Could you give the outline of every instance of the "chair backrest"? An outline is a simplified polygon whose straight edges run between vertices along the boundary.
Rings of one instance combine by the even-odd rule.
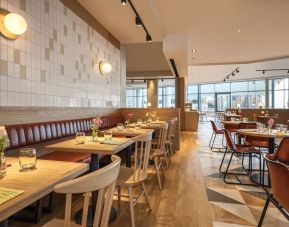
[[[171,119],[175,122],[174,123],[172,127],[171,133],[171,137],[174,137],[175,135],[176,128],[178,119],[177,118],[176,116],[175,118]]]
[[[226,123],[225,125],[224,123],[224,128],[229,131],[236,131],[238,128],[238,124],[230,123]]]
[[[229,149],[229,150],[233,151],[237,151],[237,148],[231,136],[231,135],[230,131],[229,131],[225,129],[224,132],[225,137],[227,145]]]
[[[119,173],[121,160],[118,156],[112,156],[112,163],[102,168],[91,173],[75,179],[59,184],[54,187],[54,191],[58,193],[65,193],[66,195],[65,217],[64,226],[68,227],[71,225],[70,221],[71,217],[71,210],[72,194],[77,193],[84,193],[84,199],[82,221],[81,226],[86,226],[90,196],[91,192],[98,191],[98,195],[93,226],[94,227],[99,227],[97,226],[105,227],[108,225],[109,217],[110,212],[112,203],[113,195],[115,188],[115,184]]]
[[[175,121],[176,120],[172,119],[168,121],[168,130],[167,137],[169,140],[173,137],[174,133],[174,127]]]
[[[211,125],[214,132],[217,132],[218,130],[218,129],[214,121],[211,120],[210,123],[211,121]]]
[[[289,164],[289,137],[284,137],[286,138],[283,138],[278,147],[277,150],[273,156],[274,160],[276,160],[283,163],[288,164]]]
[[[257,124],[252,122],[247,122],[249,123],[245,122],[243,122],[239,124],[238,129],[256,129],[257,128]]]
[[[167,136],[168,130],[168,123],[164,123],[166,124],[162,124],[159,128],[159,136],[158,140],[157,149],[159,149],[161,151],[165,151],[165,144]]]
[[[134,174],[130,180],[137,181],[144,180],[147,176],[147,170],[151,148],[152,134],[154,133],[152,132],[146,134],[131,138],[135,141],[134,164],[133,169],[134,170]]]
[[[283,208],[288,212],[289,212],[289,198],[288,194],[289,182],[289,166],[279,162],[270,159],[270,155],[266,154],[268,155],[264,155],[264,157],[266,161],[268,167],[271,184],[272,193],[274,197]]]
[[[216,114],[217,120],[218,122],[222,122],[224,119],[224,112],[217,112]]]

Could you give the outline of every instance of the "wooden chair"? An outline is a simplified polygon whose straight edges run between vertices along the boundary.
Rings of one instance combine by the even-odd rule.
[[[265,215],[270,202],[272,202],[281,213],[289,220],[289,199],[288,195],[289,181],[289,166],[277,161],[277,160],[272,159],[270,155],[266,154],[265,156],[264,154],[264,159],[265,159],[269,170],[269,174],[271,181],[271,193],[266,189],[264,188],[267,194],[267,198],[263,211],[259,220],[258,227],[262,226]]]
[[[167,137],[168,125],[168,123],[165,124],[164,123],[160,129],[160,134],[158,143],[156,147],[157,148],[152,149],[151,154],[151,158],[154,162],[157,175],[158,179],[159,187],[161,191],[162,189],[162,184],[160,170],[162,171],[162,175],[164,178],[164,173],[162,167],[162,160],[165,159],[166,164],[168,167],[168,156],[165,147],[165,141]]]
[[[176,124],[174,119],[172,119],[168,121],[168,130],[167,137],[165,141],[165,145],[168,150],[166,151],[168,151],[168,155],[170,156],[174,155],[174,151],[173,140],[175,127],[173,126]]]
[[[132,227],[135,227],[135,220],[134,207],[139,200],[141,196],[145,196],[146,201],[150,211],[151,211],[151,207],[149,203],[147,193],[145,187],[145,183],[144,183],[147,178],[147,170],[151,148],[152,132],[147,134],[139,136],[132,138],[135,142],[134,164],[133,168],[129,168],[123,167],[120,168],[120,173],[116,183],[116,187],[118,190],[118,194],[119,208],[120,206],[120,201],[121,197],[128,197],[130,206],[131,222]],[[136,199],[133,196],[133,189],[136,187],[141,187],[141,192]],[[121,194],[121,189],[124,187],[128,189],[128,195]]]
[[[57,193],[61,193],[66,194],[65,215],[65,219],[63,220],[55,219],[51,221],[44,225],[44,227],[50,227],[65,226],[63,227],[80,226],[71,222],[71,212],[72,194],[80,193],[84,193],[84,201],[83,208],[82,221],[81,226],[87,226],[87,219],[89,207],[89,203],[91,192],[98,191],[98,194],[95,212],[95,216],[93,224],[93,227],[104,227],[108,226],[109,217],[112,205],[113,195],[115,188],[116,180],[119,173],[121,160],[118,156],[112,156],[112,163],[98,170],[78,178],[59,184],[54,187],[54,191]]]

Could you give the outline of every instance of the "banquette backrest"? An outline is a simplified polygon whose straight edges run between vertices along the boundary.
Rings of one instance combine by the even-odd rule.
[[[8,150],[30,145],[46,142],[56,139],[58,139],[69,136],[75,135],[76,132],[89,132],[91,129],[92,118],[85,118],[83,119],[65,120],[49,122],[43,122],[24,124],[10,125],[6,126],[6,128],[10,142]],[[118,124],[116,123],[124,122],[124,117],[121,115],[113,115],[109,116],[101,116],[103,123],[99,129],[104,129],[114,127]]]

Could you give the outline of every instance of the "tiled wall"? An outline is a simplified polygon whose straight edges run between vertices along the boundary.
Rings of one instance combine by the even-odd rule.
[[[58,0],[0,0],[0,8],[6,9],[11,12],[15,12],[21,15],[26,19],[28,26],[26,33],[15,41],[9,41],[1,36],[0,40],[1,44],[0,49],[0,106],[73,107],[119,107],[120,103],[121,85],[124,78],[120,76],[120,51],[107,41],[86,23],[65,6]],[[111,62],[114,70],[108,75],[100,75],[98,64],[102,60]]]

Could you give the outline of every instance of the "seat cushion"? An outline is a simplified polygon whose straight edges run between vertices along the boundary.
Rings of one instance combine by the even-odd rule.
[[[39,159],[50,160],[59,161],[76,162],[80,162],[89,163],[91,159],[91,158],[90,154],[86,153],[67,152],[59,152],[55,151],[57,152],[53,152],[40,157],[39,158]]]

